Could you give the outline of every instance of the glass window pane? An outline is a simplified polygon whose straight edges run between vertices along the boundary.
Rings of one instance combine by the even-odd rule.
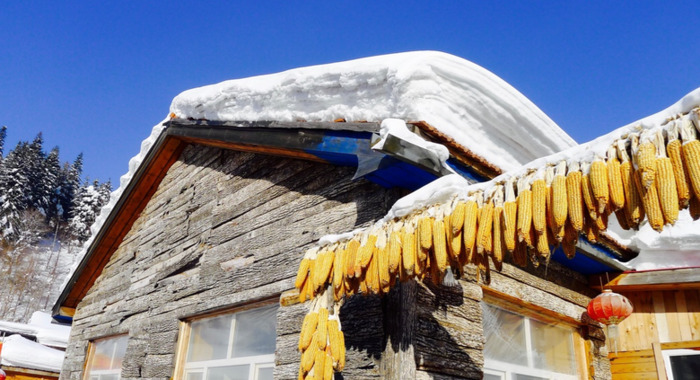
[[[527,358],[526,343],[523,317],[482,303],[484,331],[486,341],[484,351],[484,356],[486,360],[491,359],[521,365],[527,365]]]
[[[123,360],[126,353],[127,346],[128,340],[128,336],[122,336],[115,339],[114,344],[115,346],[111,369],[121,369]]]
[[[533,347],[533,363],[536,368],[567,374],[575,374],[576,370],[573,343],[573,330],[553,325],[549,325],[530,319],[531,338]]]
[[[484,373],[484,380],[502,380],[504,379],[504,375],[500,374],[499,375],[487,373]]]
[[[209,368],[207,374],[207,380],[247,380],[249,375],[249,365],[239,365],[235,366],[218,367]]]
[[[687,380],[700,379],[700,355],[681,355],[677,356],[671,356],[670,359],[671,369],[674,380]]]
[[[233,315],[225,315],[192,322],[187,359],[188,362],[209,360],[223,359],[227,358],[229,339]]]
[[[93,342],[93,349],[86,366],[86,377],[90,379],[95,378],[101,380],[115,380],[119,379],[123,360],[126,350],[128,339],[126,334],[121,336],[103,339]],[[92,374],[97,371],[102,371],[102,373]]]
[[[187,372],[185,375],[185,379],[188,380],[202,380],[203,374],[202,372]]]
[[[273,367],[267,367],[263,368],[258,368],[256,379],[257,380],[273,380]]]
[[[544,378],[535,376],[520,374],[514,374],[513,376],[514,380],[548,380],[548,378]]]
[[[276,318],[277,306],[268,307],[241,312],[236,314],[235,330],[234,337],[234,345],[232,353],[232,357],[240,357],[261,355],[274,353],[276,344]]]

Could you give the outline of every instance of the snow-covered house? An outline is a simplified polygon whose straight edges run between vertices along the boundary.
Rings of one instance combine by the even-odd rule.
[[[43,312],[34,312],[28,323],[0,321],[0,333],[3,337],[0,347],[0,364],[9,379],[13,380],[42,379],[58,379],[61,368],[65,349],[68,342],[70,327],[54,323],[50,314]]]
[[[61,375],[63,379],[96,378],[253,379],[296,378],[304,358],[298,351],[302,322],[309,310],[325,309],[342,327],[345,353],[342,376],[349,378],[502,378],[516,374],[546,378],[611,378],[611,368],[602,327],[585,316],[585,306],[598,292],[588,276],[631,269],[625,263],[635,255],[620,236],[601,234],[591,226],[590,241],[580,239],[570,260],[562,249],[540,256],[505,255],[489,264],[485,259],[475,265],[449,261],[459,280],[443,282],[444,271],[434,270],[417,280],[396,274],[379,284],[364,281],[373,261],[359,265],[356,279],[348,278],[345,296],[324,296],[325,278],[312,289],[303,266],[296,285],[297,268],[329,252],[349,251],[349,240],[373,249],[382,244],[367,244],[370,235],[388,235],[387,226],[403,233],[413,228],[410,220],[420,209],[434,219],[475,192],[481,196],[503,180],[527,176],[561,161],[582,159],[588,163],[597,150],[580,147],[518,91],[486,70],[460,58],[437,52],[416,52],[363,59],[226,82],[184,92],[173,100],[170,118],[155,126],[95,227],[92,240],[54,308],[55,318],[72,320],[73,326]],[[367,296],[350,295],[358,289]]]

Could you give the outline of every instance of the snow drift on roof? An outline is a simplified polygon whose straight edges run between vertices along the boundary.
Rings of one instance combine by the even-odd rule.
[[[0,321],[0,330],[12,333],[35,337],[39,343],[48,346],[66,348],[69,338],[70,326],[61,325],[52,323],[52,319],[50,314],[45,312],[37,311],[31,315],[29,323],[23,323]]]
[[[55,372],[60,372],[62,365],[65,352],[60,350],[47,347],[27,339],[19,335],[12,335],[5,338],[3,344],[1,365],[7,366]]]
[[[536,106],[506,82],[487,70],[466,60],[444,53],[427,51],[395,54],[296,69],[274,74],[228,81],[183,92],[173,100],[170,111],[178,117],[221,121],[266,120],[293,121],[297,120],[318,121],[331,121],[341,118],[351,121],[379,121],[389,118],[426,121],[476,154],[504,170],[509,170],[534,159],[572,146],[576,143]]]

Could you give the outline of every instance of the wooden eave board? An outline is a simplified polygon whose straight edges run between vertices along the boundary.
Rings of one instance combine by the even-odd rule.
[[[638,272],[631,272],[618,274],[608,282],[604,281],[605,288],[609,288],[615,291],[633,291],[656,290],[700,289],[700,268],[680,268],[676,269],[660,270]],[[592,279],[591,284],[594,286],[599,284],[601,280]]]

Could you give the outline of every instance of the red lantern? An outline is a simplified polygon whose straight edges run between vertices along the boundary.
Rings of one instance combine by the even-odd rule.
[[[602,293],[589,302],[587,309],[588,315],[593,319],[608,326],[608,337],[614,342],[615,348],[617,352],[617,346],[618,330],[617,325],[632,314],[633,308],[631,302],[625,297],[619,294],[613,292],[609,289],[605,289]]]
[[[0,380],[5,380],[6,378],[6,374],[1,368],[0,370]]]

